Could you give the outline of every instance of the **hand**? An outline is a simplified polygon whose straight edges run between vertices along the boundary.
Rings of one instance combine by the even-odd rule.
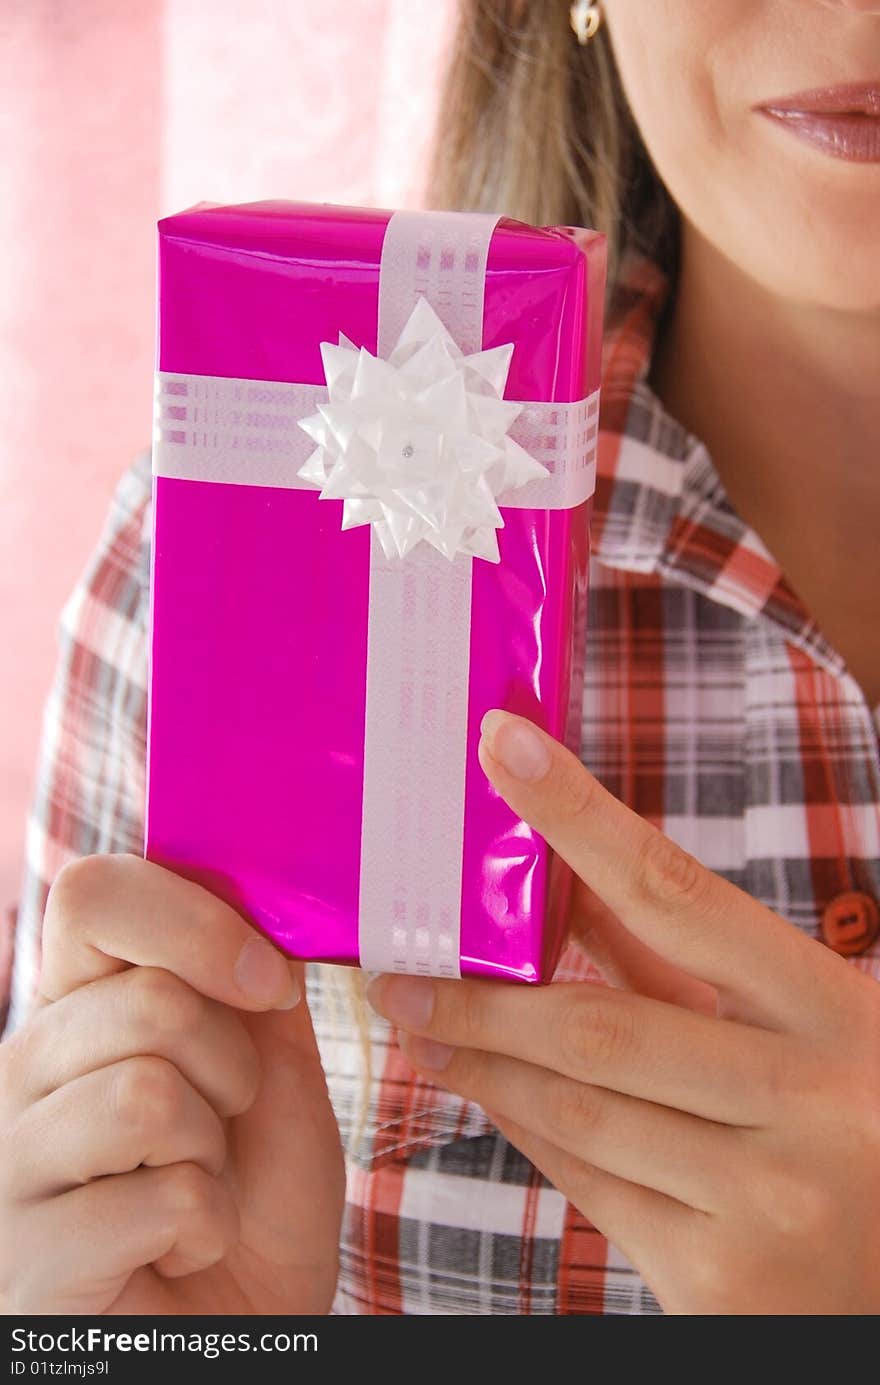
[[[880,1005],[878,984],[701,864],[607,792],[569,752],[521,718],[493,711],[484,718],[480,762],[497,791],[572,867],[583,883],[576,922],[615,981],[635,990],[579,982],[532,989],[477,980],[449,981],[382,975],[367,991],[378,1011],[403,1029],[401,1044],[412,1064],[429,1078],[482,1105],[506,1137],[636,1266],[667,1312],[694,1314],[873,1314],[880,1311]]]
[[[130,855],[79,860],[60,872],[46,909],[40,1000],[33,1016],[0,1050],[0,1303],[6,1313],[218,1314],[327,1313],[334,1293],[344,1181],[341,1149],[303,993],[303,967],[287,961],[227,906],[196,885]]]

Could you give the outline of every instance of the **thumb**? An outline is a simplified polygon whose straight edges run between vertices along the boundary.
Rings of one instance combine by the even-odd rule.
[[[263,1073],[260,1091],[253,1106],[235,1121],[233,1140],[235,1159],[242,1181],[240,1187],[242,1239],[259,1246],[260,1256],[277,1264],[322,1261],[328,1244],[335,1248],[344,1178],[340,1140],[306,998],[290,1010],[246,1015],[243,1020],[256,1045]],[[305,997],[305,983],[301,964],[291,963],[291,970],[298,973]]]

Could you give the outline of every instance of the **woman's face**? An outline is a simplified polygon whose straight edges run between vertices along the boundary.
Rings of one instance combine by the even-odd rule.
[[[880,310],[880,0],[634,0],[604,0],[605,19],[628,102],[656,167],[682,213],[708,241],[752,278],[783,297],[843,309]],[[874,113],[869,126],[853,117],[834,127],[803,114],[774,120],[754,108],[815,89],[855,83],[867,85],[859,98],[840,94],[833,103],[842,111],[864,102]],[[833,156],[823,142],[872,153],[871,160]],[[792,132],[813,129],[813,142]]]

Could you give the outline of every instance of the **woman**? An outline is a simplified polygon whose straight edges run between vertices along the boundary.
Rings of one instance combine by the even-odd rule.
[[[880,586],[880,260],[880,4],[861,0],[612,1],[570,14],[561,0],[467,0],[446,89],[432,203],[503,209],[530,221],[597,224],[612,240],[582,764],[519,718],[489,713],[480,758],[497,790],[570,861],[581,881],[559,983],[539,990],[397,976],[370,981],[371,1020],[358,996],[335,1022],[326,980],[288,964],[224,904],[135,855],[141,838],[148,493],[146,457],[124,479],[100,550],[64,614],[64,650],[47,722],[18,941],[11,1035],[3,1046],[0,1285],[11,1310],[49,1312],[329,1312],[408,1313],[873,1313],[880,1310],[880,914],[880,662],[876,593]],[[364,1120],[357,1111],[359,1026],[369,1032],[374,1080]],[[350,1157],[347,1201],[339,1129]],[[39,984],[36,940],[45,907]]]

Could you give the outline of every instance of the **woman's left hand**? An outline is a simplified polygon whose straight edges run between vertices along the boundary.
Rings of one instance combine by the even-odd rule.
[[[522,718],[494,711],[485,717],[479,757],[489,779],[512,808],[541,833],[580,878],[578,913],[589,944],[617,987],[575,981],[538,988],[384,975],[369,983],[373,1006],[402,1030],[401,1045],[415,1069],[483,1107],[504,1135],[636,1266],[666,1311],[677,1313],[868,1314],[880,1313],[880,990],[877,983],[700,863],[604,789],[573,755]]]

